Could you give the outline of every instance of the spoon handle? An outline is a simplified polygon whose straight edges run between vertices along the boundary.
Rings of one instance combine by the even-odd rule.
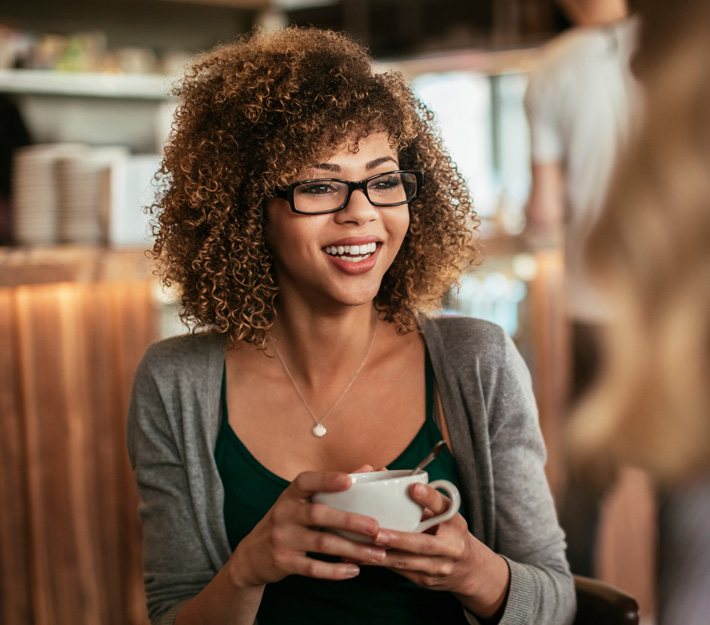
[[[426,466],[435,459],[437,455],[441,452],[446,445],[446,442],[443,440],[439,440],[434,446],[427,456],[409,473],[412,474],[421,472],[425,466]]]

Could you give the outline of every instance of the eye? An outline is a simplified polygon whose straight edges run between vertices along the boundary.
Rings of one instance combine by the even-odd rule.
[[[368,186],[372,191],[385,191],[397,188],[401,185],[401,177],[397,174],[386,174],[371,181]]]
[[[301,185],[295,189],[295,193],[300,194],[304,194],[316,196],[317,195],[325,195],[338,192],[338,186],[332,182],[323,180],[325,181],[315,181]]]

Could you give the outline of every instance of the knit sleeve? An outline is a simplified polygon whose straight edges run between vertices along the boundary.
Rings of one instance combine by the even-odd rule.
[[[139,514],[142,519],[144,547],[144,581],[149,616],[153,625],[172,623],[181,603],[198,594],[216,574],[204,547],[194,515],[178,416],[179,410],[166,410],[166,403],[176,402],[167,389],[156,382],[155,367],[149,350],[139,366],[135,377],[127,424],[128,451],[140,495]]]
[[[501,354],[494,384],[488,394],[490,440],[496,516],[496,550],[507,560],[510,570],[510,589],[501,625],[516,625],[540,623],[559,624],[571,622],[576,608],[573,581],[565,556],[564,534],[558,523],[554,505],[544,469],[546,453],[538,421],[538,414],[527,367],[509,336],[502,331],[499,335]]]

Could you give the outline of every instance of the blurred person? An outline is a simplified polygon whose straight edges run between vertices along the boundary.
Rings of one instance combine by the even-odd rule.
[[[602,333],[602,365],[599,380],[574,413],[569,433],[572,456],[589,475],[602,476],[609,482],[622,464],[642,467],[653,476],[659,493],[658,618],[660,625],[707,625],[710,614],[710,5],[706,0],[684,0],[670,4],[649,1],[638,6],[642,21],[640,48],[632,64],[647,93],[647,114],[640,135],[615,176],[608,201],[588,242],[587,261],[591,277],[615,307],[615,314]]]
[[[575,25],[544,46],[541,63],[531,73],[525,99],[525,108],[531,132],[531,188],[526,210],[526,233],[534,244],[546,246],[564,243],[565,277],[565,310],[569,325],[571,367],[568,400],[570,404],[587,389],[598,368],[595,333],[608,319],[609,311],[585,275],[582,258],[588,234],[599,214],[619,151],[628,139],[638,99],[637,87],[630,68],[630,59],[636,44],[638,26],[636,16],[630,16],[625,0],[559,0],[559,4]],[[567,535],[567,555],[573,573],[595,576],[595,556],[602,495],[589,485],[575,482],[569,475],[564,477],[558,498],[560,522]]]
[[[12,214],[12,170],[13,154],[17,148],[29,145],[32,141],[21,113],[16,104],[5,95],[0,93],[0,245],[10,245],[13,241]]]
[[[399,74],[375,72],[367,51],[346,36],[315,29],[291,28],[273,33],[255,33],[201,57],[189,70],[177,92],[180,102],[162,166],[164,189],[157,203],[155,254],[163,280],[180,286],[183,317],[194,322],[194,333],[160,341],[149,348],[136,373],[128,420],[128,448],[141,497],[148,613],[153,623],[345,624],[569,623],[575,608],[574,586],[564,554],[564,541],[544,472],[545,454],[529,374],[511,339],[498,327],[480,320],[436,316],[443,298],[464,268],[478,260],[477,219],[464,182],[436,137],[432,115],[414,96]],[[346,490],[352,484],[348,472],[376,468],[411,469],[442,437],[448,444],[426,471],[458,485],[464,508],[429,534],[382,530],[374,519],[341,512],[310,500],[313,492]],[[442,513],[449,505],[439,490],[426,487],[409,491],[425,512]],[[356,532],[368,540],[358,543],[322,529]]]

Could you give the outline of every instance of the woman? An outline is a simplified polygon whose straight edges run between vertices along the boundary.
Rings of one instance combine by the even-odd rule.
[[[129,450],[142,499],[148,608],[153,623],[349,623],[467,623],[479,619],[514,623],[565,623],[574,609],[573,586],[543,469],[544,455],[528,373],[510,340],[494,325],[463,319],[428,320],[417,311],[438,305],[465,265],[476,260],[475,217],[462,180],[430,130],[431,116],[396,74],[376,74],[365,50],[344,36],[312,29],[289,29],[273,34],[257,34],[212,52],[191,69],[178,93],[182,100],[163,164],[166,185],[160,201],[155,254],[161,261],[164,281],[180,285],[185,316],[204,331],[158,343],[150,348],[137,371],[128,424]],[[348,472],[376,467],[411,468],[442,435],[450,446],[429,468],[430,478],[446,477],[460,486],[464,510],[429,534],[412,534],[381,530],[373,520],[310,503],[312,493],[348,489]],[[410,493],[428,512],[439,513],[448,503],[438,491],[425,487]],[[368,536],[366,545],[321,530],[339,528]]]
[[[645,469],[654,479],[659,491],[658,620],[660,624],[706,625],[710,611],[710,385],[710,130],[710,4],[705,0],[684,0],[672,5],[648,1],[639,6],[642,17],[641,41],[634,67],[645,87],[647,113],[640,137],[618,173],[601,220],[590,238],[588,267],[616,307],[616,315],[603,340],[604,369],[596,388],[577,409],[570,435],[572,452],[581,467],[594,475],[612,477],[617,466],[628,463]]]

